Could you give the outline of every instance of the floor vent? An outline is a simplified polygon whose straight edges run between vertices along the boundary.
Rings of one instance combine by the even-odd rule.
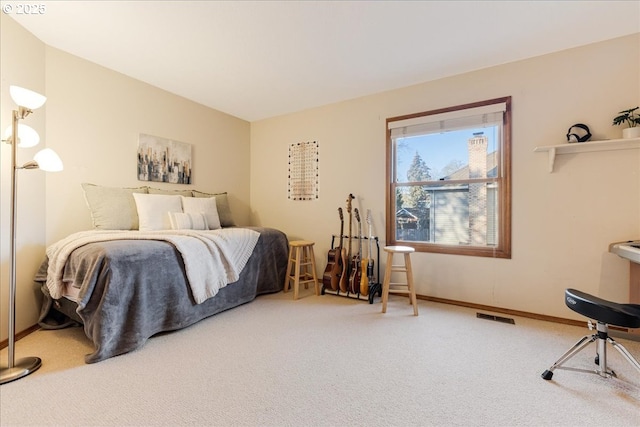
[[[512,324],[516,325],[514,319],[492,315],[481,313],[477,313],[477,318],[496,321],[504,323]]]

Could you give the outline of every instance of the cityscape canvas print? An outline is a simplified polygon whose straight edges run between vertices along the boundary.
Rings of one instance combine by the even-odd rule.
[[[140,133],[139,137],[137,167],[138,180],[143,181],[164,182],[180,184],[190,184],[192,173],[192,145],[190,144]]]

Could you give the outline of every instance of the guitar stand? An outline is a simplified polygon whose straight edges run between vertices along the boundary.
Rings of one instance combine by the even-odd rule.
[[[372,237],[376,244],[376,251],[377,273],[374,277],[374,283],[369,284],[368,296],[362,295],[359,291],[358,293],[344,292],[340,291],[340,289],[335,290],[327,288],[323,285],[321,291],[321,295],[328,294],[367,301],[371,304],[373,304],[376,293],[380,298],[382,295],[382,284],[377,281],[380,274],[380,267],[379,258],[380,250],[378,237]],[[341,235],[332,235],[331,249],[335,248],[334,247],[336,237],[349,238],[356,236]],[[366,236],[360,237],[365,240],[370,238]]]

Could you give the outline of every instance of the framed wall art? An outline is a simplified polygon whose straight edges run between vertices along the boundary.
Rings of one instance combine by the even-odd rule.
[[[289,148],[288,171],[288,199],[296,201],[306,201],[319,199],[319,190],[318,186],[319,182],[319,156],[318,143],[314,141],[312,142],[302,142],[290,144]]]
[[[172,140],[145,134],[139,134],[137,158],[137,172],[138,180],[143,181],[164,182],[180,184],[190,184],[192,176],[192,145],[187,143]]]

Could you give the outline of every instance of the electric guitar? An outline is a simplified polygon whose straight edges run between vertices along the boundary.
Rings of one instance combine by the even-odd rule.
[[[360,262],[362,250],[361,227],[361,223],[358,209],[356,207],[354,210],[355,217],[358,225],[358,249],[357,253],[353,256],[350,276],[349,283],[349,292],[357,295],[360,291],[360,284],[362,276],[361,273],[361,267]]]
[[[340,227],[340,241],[338,246],[329,250],[328,253],[328,262],[323,275],[323,287],[326,289],[330,289],[334,291],[338,289],[338,285],[342,274],[343,268],[342,251],[343,239],[344,225],[343,212],[341,206],[338,209],[341,224]]]
[[[342,252],[343,267],[342,274],[340,279],[339,286],[341,292],[348,292],[349,279],[351,267],[349,262],[351,258],[352,230],[352,215],[351,200],[356,198],[350,193],[346,201],[347,201],[347,211],[349,215],[349,225],[348,248],[346,251],[343,247]]]
[[[372,253],[372,244],[374,237],[372,234],[372,226],[371,211],[367,209],[367,218],[366,218],[368,225],[368,253],[369,255],[366,275],[367,275],[369,286],[374,283],[374,259]]]
[[[363,257],[361,261],[361,272],[360,291],[360,295],[367,296],[369,292],[369,284],[371,280],[371,276],[373,271],[373,261],[371,245],[371,230],[369,232],[368,243],[367,258]],[[367,212],[367,216],[366,220],[369,225],[369,231],[370,230],[371,226],[371,212],[368,208]],[[371,264],[371,267],[368,266]]]

